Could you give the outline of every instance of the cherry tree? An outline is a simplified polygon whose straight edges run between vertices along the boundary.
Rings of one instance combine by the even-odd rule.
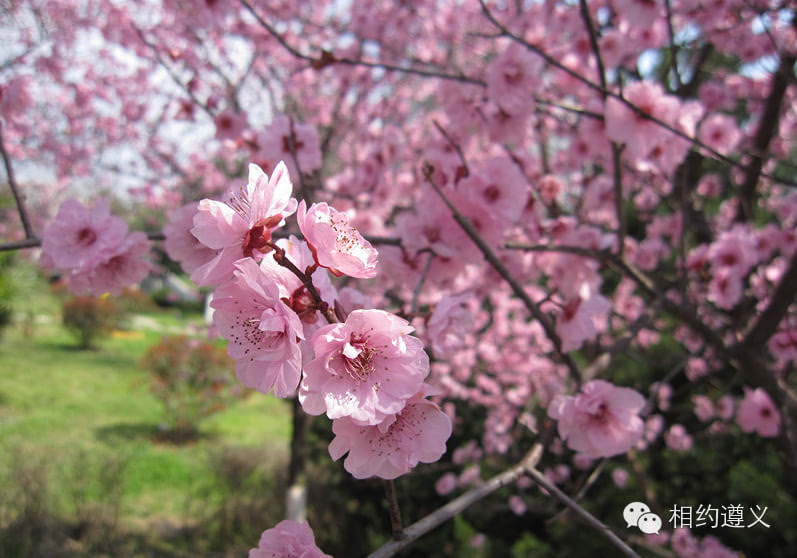
[[[116,293],[150,272],[149,242],[159,243],[198,285],[214,287],[214,320],[244,385],[293,400],[307,413],[332,419],[330,453],[354,478],[385,478],[394,537],[371,555],[388,557],[502,488],[515,487],[507,505],[520,515],[535,497],[525,487],[535,484],[630,557],[636,547],[667,544],[677,556],[730,552],[717,538],[698,539],[686,530],[643,538],[612,530],[577,502],[609,462],[640,469],[639,455],[662,441],[670,451],[691,452],[695,435],[668,406],[686,402],[708,435],[764,436],[792,476],[797,472],[797,396],[793,379],[797,355],[797,175],[794,163],[796,37],[794,7],[780,1],[622,0],[519,2],[317,2],[151,0],[141,7],[104,0],[30,1],[8,4],[1,21],[10,45],[0,67],[0,148],[15,204],[1,227],[5,250],[41,248],[41,265],[65,275],[75,292]],[[501,472],[482,480],[478,468],[440,475],[437,491],[462,494],[404,527],[391,480],[448,453],[454,465],[500,464]],[[265,533],[252,557],[279,551],[321,557],[308,526],[285,521]],[[134,232],[99,194],[123,188],[131,204],[164,215]],[[670,372],[636,378],[615,374],[629,357],[651,368],[662,346],[680,355]],[[479,435],[454,448],[445,442],[464,425],[463,407],[484,409]],[[574,495],[563,490],[573,468],[592,472]],[[612,477],[619,486],[626,471],[618,467]],[[17,180],[16,168],[35,178]]]

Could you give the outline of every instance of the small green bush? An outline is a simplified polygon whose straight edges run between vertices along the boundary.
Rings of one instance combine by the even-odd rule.
[[[108,336],[114,329],[118,319],[118,312],[115,303],[107,297],[73,297],[65,301],[63,305],[63,325],[78,338],[79,348],[84,349],[94,348],[98,339]]]
[[[195,438],[198,433],[198,423],[202,418],[224,409],[233,398],[241,396],[244,392],[233,376],[234,364],[223,349],[206,341],[176,335],[163,337],[160,343],[150,348],[140,362],[140,366],[151,373],[151,392],[163,403],[169,435],[176,441]]]

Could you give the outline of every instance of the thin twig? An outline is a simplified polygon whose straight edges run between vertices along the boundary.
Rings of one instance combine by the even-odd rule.
[[[679,75],[677,64],[678,46],[675,42],[675,33],[672,20],[672,9],[670,0],[665,0],[666,18],[670,47],[670,69],[673,75],[673,79],[675,80],[676,90],[680,90],[682,85],[680,74]]]
[[[778,325],[788,311],[790,306],[797,297],[797,250],[790,259],[789,266],[783,275],[771,298],[769,303],[743,340],[741,345],[753,351],[760,351],[771,337],[777,330]]]
[[[424,170],[425,178],[452,213],[455,220],[477,246],[489,263],[509,285],[516,296],[518,296],[535,319],[540,322],[547,336],[554,346],[556,352],[568,368],[575,381],[580,384],[582,376],[581,372],[577,364],[568,353],[562,350],[562,342],[549,318],[530,297],[523,287],[514,277],[486,243],[467,217],[461,214],[435,183],[432,178],[432,166],[427,164]]]
[[[710,147],[698,139],[654,116],[648,113],[628,100],[620,94],[612,91],[592,81],[560,62],[538,46],[528,42],[522,37],[514,33],[504,25],[496,19],[483,0],[479,0],[485,17],[500,31],[502,36],[512,39],[539,56],[548,64],[566,73],[571,77],[604,96],[616,99],[631,110],[637,116],[655,123],[661,127],[699,147],[713,158],[735,167],[747,169],[747,165],[731,158]],[[760,172],[759,176],[769,178],[785,185],[797,186],[797,182],[783,179],[767,173]]]
[[[417,309],[418,299],[432,262],[435,257],[435,252],[430,251],[421,276],[414,290],[410,310],[410,315],[415,315]]]
[[[384,481],[389,510],[393,539],[396,540],[400,540],[404,538],[401,516],[396,494],[394,481],[391,478]]]
[[[36,238],[35,234],[28,218],[23,199],[19,193],[18,186],[15,177],[11,161],[5,148],[2,134],[3,130],[3,123],[0,121],[0,150],[8,179],[8,183],[11,190],[17,206],[17,210],[25,232],[26,239],[35,240]]]
[[[444,128],[436,121],[438,120],[433,120],[433,124],[437,129],[444,137],[450,145],[454,148],[457,153],[460,160],[465,170],[464,178],[465,177],[469,176],[470,172],[465,158],[461,148],[458,143],[454,141]]]
[[[164,69],[173,81],[177,85],[188,95],[192,102],[206,112],[211,119],[213,119],[214,115],[207,105],[203,104],[193,93],[180,79],[162,57],[159,52],[157,46],[151,43],[145,36],[142,30],[134,26],[134,28],[139,38],[152,52],[155,59]]]
[[[592,515],[576,502],[568,496],[552,483],[541,473],[534,467],[528,467],[525,472],[538,484],[574,512],[579,518],[602,534],[616,547],[626,556],[630,558],[640,558],[636,552],[632,549],[607,526]]]
[[[605,92],[606,88],[605,68],[600,53],[597,34],[591,18],[586,0],[579,0],[579,3],[581,16],[587,30],[591,46],[596,62],[600,86]]]
[[[613,141],[611,143],[613,167],[613,185],[616,217],[618,221],[617,242],[617,255],[622,258],[624,254],[625,239],[627,228],[624,206],[622,182],[622,172],[621,149],[617,143]]]
[[[273,256],[276,263],[292,272],[302,283],[304,287],[313,299],[318,309],[324,316],[328,323],[337,323],[333,310],[327,302],[323,300],[320,294],[313,283],[311,275],[300,270],[287,256],[284,250],[272,241],[268,241],[267,246],[273,250]]]
[[[297,172],[299,183],[300,193],[305,194],[306,190],[302,170],[298,158],[296,143],[296,139],[294,121],[293,117],[289,117],[289,130],[288,145],[291,156]]]
[[[588,491],[600,476],[608,461],[607,459],[602,459],[592,471],[576,494],[573,498],[576,502],[582,500]],[[566,507],[545,522],[547,525],[551,525],[569,513],[569,508]]]
[[[336,64],[374,68],[403,73],[450,80],[486,87],[485,82],[471,77],[409,67],[405,67],[388,64],[345,58],[337,58],[328,50],[319,49],[320,55],[316,57],[302,53],[291,45],[277,32],[275,28],[261,17],[247,0],[238,0],[263,28],[278,41],[280,45],[296,58],[309,62],[311,67],[320,69],[326,66]]]
[[[750,155],[752,159],[747,167],[744,181],[740,187],[740,202],[737,216],[738,220],[752,220],[754,211],[754,200],[756,188],[764,166],[766,153],[770,143],[777,134],[779,126],[779,116],[788,86],[793,79],[793,69],[797,58],[794,54],[782,57],[780,65],[772,77],[772,86],[759,122]]]
[[[455,517],[472,505],[500,489],[518,480],[529,468],[534,468],[541,458],[543,451],[543,445],[537,442],[526,455],[521,462],[476,487],[404,529],[404,537],[400,540],[392,539],[367,557],[370,558],[387,558],[393,556],[408,545],[437,527]]]

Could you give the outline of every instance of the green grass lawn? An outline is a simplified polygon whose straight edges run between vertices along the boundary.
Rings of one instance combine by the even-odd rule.
[[[208,487],[213,485],[212,457],[227,448],[261,448],[270,455],[287,455],[291,428],[289,403],[254,392],[200,423],[200,438],[185,444],[168,443],[158,436],[163,420],[162,404],[149,393],[149,374],[139,368],[138,362],[147,349],[159,341],[164,331],[172,331],[201,322],[201,317],[186,318],[177,312],[151,311],[141,321],[151,327],[118,332],[99,342],[97,350],[77,351],[75,339],[60,325],[58,314],[36,314],[35,325],[27,331],[21,323],[7,328],[0,339],[0,525],[3,521],[3,505],[11,499],[7,492],[22,481],[14,478],[40,467],[45,472],[51,505],[58,507],[61,514],[73,512],[77,501],[100,501],[121,484],[121,520],[136,524],[158,520],[187,521],[186,509],[200,497],[208,498]],[[38,300],[35,305],[60,309],[55,301],[45,304]]]

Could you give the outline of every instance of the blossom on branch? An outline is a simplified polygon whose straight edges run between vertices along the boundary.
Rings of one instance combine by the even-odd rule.
[[[100,263],[90,268],[74,271],[69,278],[70,288],[76,292],[87,292],[95,295],[109,293],[117,296],[121,294],[124,287],[141,282],[149,273],[151,266],[144,258],[149,254],[150,244],[144,232],[137,231],[129,234],[111,255]]]
[[[259,541],[258,547],[250,550],[248,558],[267,558],[280,557],[303,558],[331,558],[331,556],[322,552],[316,545],[313,533],[308,523],[289,520],[283,520],[274,527],[263,532]]]
[[[446,450],[446,442],[451,435],[452,427],[450,418],[441,411],[436,403],[426,399],[419,393],[409,401],[400,412],[387,418],[380,424],[372,426],[362,426],[347,416],[333,421],[333,432],[336,436],[329,445],[329,453],[333,460],[337,460],[348,452],[344,468],[356,478],[361,479],[376,476],[385,479],[393,479],[408,472],[420,462],[431,463],[440,459]]]
[[[149,243],[145,234],[140,232],[128,234],[128,227],[124,220],[110,214],[110,203],[105,199],[99,200],[89,209],[72,197],[64,202],[52,222],[44,229],[42,237],[42,261],[46,266],[67,274],[72,291],[97,295],[109,292],[119,295],[124,287],[139,282],[149,273],[150,264],[142,258],[149,252]]]
[[[419,339],[409,335],[414,329],[407,321],[386,311],[371,309],[351,311],[345,322],[323,326],[313,335],[312,342],[315,358],[305,366],[305,374],[300,387],[299,396],[303,409],[310,414],[317,415],[325,412],[330,419],[349,417],[358,425],[376,425],[403,409],[407,400],[420,390],[429,371],[429,360]]]
[[[43,256],[50,266],[60,271],[88,269],[108,259],[118,248],[128,233],[128,227],[124,220],[110,214],[110,204],[107,199],[100,199],[89,209],[73,197],[62,203],[55,217],[44,230],[42,236],[42,244]]]
[[[292,185],[285,163],[279,163],[269,178],[258,165],[250,164],[248,185],[237,192],[231,191],[226,202],[203,199],[194,218],[192,232],[202,245],[217,251],[216,256],[210,261],[196,269],[190,278],[200,286],[217,285],[228,279],[232,273],[234,263],[241,258],[261,259],[270,249],[267,245],[271,240],[271,232],[285,223],[284,219],[296,211],[296,201],[292,196]]]
[[[644,432],[644,425],[639,414],[646,400],[637,392],[629,388],[620,388],[602,380],[594,380],[583,385],[581,394],[574,396],[557,395],[548,407],[548,415],[558,421],[558,432],[570,448],[592,458],[607,457],[624,453],[630,449],[641,439]]]
[[[232,279],[216,289],[211,305],[215,310],[213,318],[221,336],[229,341],[227,348],[228,353],[236,362],[236,374],[245,385],[267,394],[272,389],[277,397],[287,397],[294,393],[300,380],[302,359],[299,341],[304,338],[302,323],[298,315],[281,300],[279,288],[269,275],[262,272],[259,266],[252,259],[245,259],[236,263]]]
[[[745,396],[739,405],[736,421],[744,432],[756,432],[763,437],[775,437],[779,433],[781,420],[779,411],[770,397],[762,388],[753,389],[745,388]]]
[[[357,278],[371,278],[376,276],[378,253],[366,239],[350,224],[347,216],[343,213],[339,212],[324,202],[312,205],[308,210],[303,199],[298,207],[297,218],[300,229],[312,251],[318,265],[328,268],[336,276],[346,275]]]
[[[164,247],[169,257],[178,262],[186,273],[190,274],[199,267],[213,259],[217,252],[203,245],[191,232],[193,224],[193,218],[197,211],[199,202],[193,202],[172,210],[168,213],[169,220],[163,229],[165,238]]]

